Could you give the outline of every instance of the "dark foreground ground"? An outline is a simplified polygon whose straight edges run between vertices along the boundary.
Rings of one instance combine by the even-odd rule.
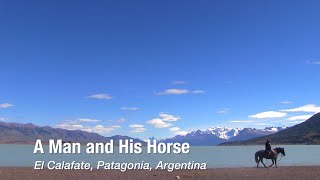
[[[203,179],[232,180],[252,179],[263,180],[320,180],[320,166],[315,166],[303,167],[297,166],[295,167],[263,168],[227,168],[202,170],[191,170],[175,171],[170,173],[166,171],[159,171],[155,170],[151,171],[142,171],[142,170],[122,172],[118,171],[110,171],[98,170],[90,172],[91,171],[61,170],[57,170],[53,171],[49,170],[34,170],[30,168],[0,168],[0,180],[111,180],[115,179],[124,180],[129,180],[133,179],[140,180],[152,180],[189,179]]]

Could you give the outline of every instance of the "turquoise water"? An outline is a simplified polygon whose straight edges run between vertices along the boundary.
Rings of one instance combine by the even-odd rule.
[[[256,151],[261,150],[264,146],[217,146],[191,147],[190,154],[147,154],[145,148],[142,154],[88,154],[84,153],[80,154],[33,154],[34,145],[14,145],[0,144],[0,167],[33,167],[35,161],[41,161],[39,160],[49,161],[53,160],[58,161],[65,161],[70,162],[74,160],[78,162],[84,161],[96,165],[97,161],[104,161],[109,162],[113,161],[118,162],[140,162],[142,161],[147,162],[154,166],[160,161],[167,162],[186,162],[193,161],[203,163],[201,162],[207,163],[207,168],[238,167],[254,167],[255,165],[254,155]],[[320,145],[284,145],[282,146],[276,146],[285,148],[286,156],[282,158],[278,164],[280,166],[320,165]],[[270,159],[266,164],[271,164]],[[45,152],[49,152],[46,149]]]

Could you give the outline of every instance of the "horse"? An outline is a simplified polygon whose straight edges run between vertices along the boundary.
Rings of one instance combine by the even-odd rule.
[[[277,167],[277,158],[280,153],[284,156],[285,156],[285,152],[284,148],[282,148],[278,147],[278,148],[273,149],[273,153],[271,155],[265,152],[265,150],[261,150],[256,152],[255,155],[255,160],[257,164],[257,169],[259,166],[260,160],[261,162],[264,166],[266,169],[267,167],[264,163],[263,160],[263,158],[264,158],[273,160],[272,161],[272,163],[269,167],[271,167],[275,164],[276,169]]]

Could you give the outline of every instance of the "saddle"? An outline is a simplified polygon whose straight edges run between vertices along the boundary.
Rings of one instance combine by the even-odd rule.
[[[277,155],[275,151],[273,150],[268,150],[270,151],[265,151],[266,155],[270,157],[277,157]]]

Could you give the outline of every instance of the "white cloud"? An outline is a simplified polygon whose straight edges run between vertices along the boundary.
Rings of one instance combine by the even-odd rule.
[[[185,81],[173,81],[172,84],[174,85],[178,85],[187,84],[187,82]]]
[[[136,128],[130,132],[134,133],[140,133],[146,131],[146,128]]]
[[[175,132],[180,130],[180,128],[178,127],[173,127],[169,129],[171,130],[169,131]]]
[[[201,94],[206,92],[202,90],[195,90],[191,91],[187,89],[168,89],[166,90],[165,90],[161,92],[155,93],[158,95],[175,95],[190,94]]]
[[[293,102],[286,100],[279,102],[282,104],[292,104]]]
[[[129,127],[134,128],[143,128],[144,126],[145,125],[137,124],[131,124],[133,125],[129,125]]]
[[[306,64],[319,65],[320,65],[320,61],[318,60],[310,60],[306,62],[308,63]]]
[[[168,89],[166,90],[165,90],[161,92],[155,93],[158,95],[175,95],[188,94],[190,91],[186,89]]]
[[[121,128],[121,126],[105,126],[101,125],[91,126],[85,126],[79,123],[79,121],[66,121],[64,122],[55,126],[58,128],[60,128],[70,130],[80,130],[93,133],[105,134],[110,133],[115,130]]]
[[[189,133],[186,131],[178,131],[173,134],[178,135],[179,135],[183,136]]]
[[[134,129],[130,132],[136,133],[140,133],[146,131],[146,127],[145,129],[144,125],[138,124],[133,124],[128,126]]]
[[[180,128],[178,127],[172,127],[171,129],[170,127],[170,131],[174,133],[175,135],[179,135],[183,136],[187,134],[189,132],[180,130]]]
[[[156,128],[167,128],[171,126],[172,126],[172,124],[167,122],[173,122],[177,121],[181,119],[179,116],[172,115],[165,113],[159,113],[159,118],[155,118],[148,121],[147,122],[147,123],[152,125]]]
[[[126,119],[125,118],[121,118],[115,121],[118,123],[122,123],[126,122]]]
[[[286,112],[305,112],[316,113],[320,112],[320,106],[319,106],[312,104],[306,104],[308,105],[301,106],[296,108],[288,109],[281,110],[281,111]]]
[[[1,104],[0,105],[0,109],[3,109],[12,107],[14,105],[7,103],[3,103]]]
[[[121,119],[113,120],[108,120],[106,121],[110,122],[123,123],[127,121],[125,118],[119,118]]]
[[[0,116],[0,121],[7,121],[8,119],[9,118],[1,117]]]
[[[67,120],[55,126],[55,127],[70,130],[80,130],[88,132],[102,134],[106,134],[118,129],[122,127],[120,126],[115,125],[113,126],[104,126],[99,124],[97,125],[84,125],[85,122],[85,124],[90,123],[96,123],[102,121],[100,120],[85,118],[80,118],[76,120]]]
[[[287,120],[292,121],[302,120],[306,120],[313,116],[314,115],[300,115],[298,116],[293,116],[287,119]]]
[[[90,123],[93,122],[91,123],[102,121],[100,120],[93,119],[85,118],[81,118],[77,120],[80,122],[85,122]]]
[[[178,116],[168,114],[164,113],[160,113],[159,115],[160,117],[163,121],[167,121],[174,122],[180,119],[180,117]]]
[[[140,109],[141,108],[133,107],[122,107],[121,110],[134,111],[136,111]]]
[[[94,127],[93,126],[92,131],[96,133],[103,134],[110,133],[115,130],[121,128],[121,126],[108,126],[98,125]]]
[[[248,120],[232,120],[234,121],[230,121],[228,122],[235,123],[250,123],[254,121]]]
[[[152,119],[146,122],[149,124],[150,124],[156,128],[167,128],[173,125],[171,124],[166,122],[162,119],[158,118],[154,119]]]
[[[284,117],[288,114],[287,113],[274,111],[265,111],[267,112],[263,112],[248,116],[251,118],[263,119],[266,118],[277,118]]]
[[[217,111],[216,113],[220,114],[224,114],[229,112],[229,109],[228,108],[224,108],[224,109]]]
[[[194,94],[202,94],[206,92],[202,90],[201,90],[195,90],[191,92]]]
[[[108,100],[113,98],[111,95],[107,94],[94,94],[89,96],[88,97],[88,98],[99,99],[107,99]]]

